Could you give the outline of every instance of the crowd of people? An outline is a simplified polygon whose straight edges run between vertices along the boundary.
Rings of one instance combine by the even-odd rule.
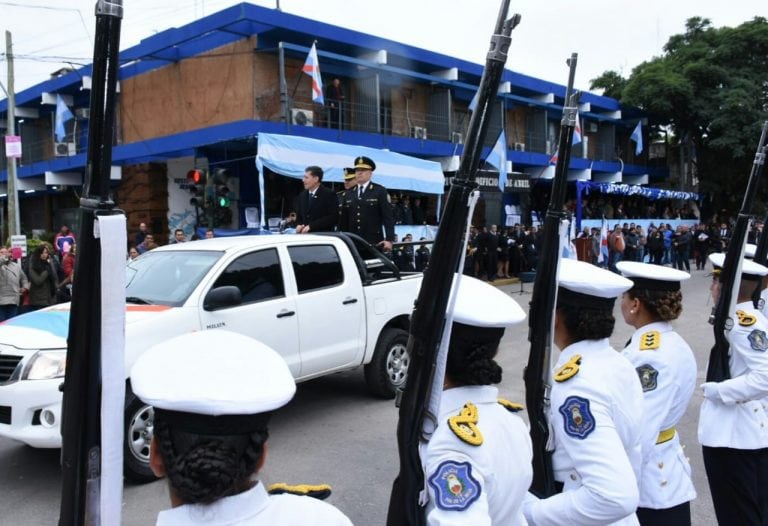
[[[666,220],[699,219],[699,210],[693,201],[685,202],[681,207],[678,200],[653,200],[640,196],[614,196],[597,193],[593,193],[582,199],[581,207],[582,219],[600,219],[604,217],[610,220],[637,219],[659,219]],[[565,207],[572,214],[576,214],[576,198],[567,200]]]

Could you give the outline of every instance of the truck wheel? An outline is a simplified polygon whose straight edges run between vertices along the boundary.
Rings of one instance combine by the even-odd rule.
[[[409,332],[396,328],[389,328],[383,330],[378,340],[371,362],[365,366],[365,377],[369,391],[376,396],[389,399],[394,398],[397,390],[405,387],[410,358],[407,348]]]
[[[124,476],[131,481],[138,483],[154,482],[157,478],[150,469],[149,462],[150,445],[153,434],[154,410],[151,406],[145,404],[132,393],[128,391],[125,413],[124,469]]]

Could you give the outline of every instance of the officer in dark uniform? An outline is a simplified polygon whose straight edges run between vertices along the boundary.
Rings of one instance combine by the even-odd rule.
[[[338,230],[343,231],[349,231],[349,207],[350,205],[349,198],[352,197],[347,195],[347,191],[356,187],[357,183],[356,181],[355,168],[351,167],[347,167],[343,169],[344,171],[344,188],[336,193],[338,202],[338,212],[339,216],[338,221]]]
[[[374,161],[367,157],[361,156],[355,159],[354,165],[357,187],[346,191],[345,196],[349,204],[349,208],[347,221],[342,220],[342,229],[357,234],[373,245],[381,245],[385,251],[390,251],[395,237],[394,222],[393,215],[386,188],[371,181],[372,174],[376,167]]]

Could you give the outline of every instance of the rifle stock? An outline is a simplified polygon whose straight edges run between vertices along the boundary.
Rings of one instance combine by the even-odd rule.
[[[741,265],[747,232],[751,218],[749,214],[757,184],[764,167],[766,152],[766,137],[768,133],[768,120],[763,125],[760,139],[748,181],[746,190],[726,255],[723,268],[720,275],[720,291],[717,303],[714,308],[710,320],[714,328],[715,343],[710,353],[706,378],[707,382],[720,382],[731,378],[729,363],[729,345],[725,335],[727,328],[727,321],[730,317],[738,295],[738,290],[740,283]]]
[[[481,160],[481,155],[490,120],[489,104],[496,98],[511,39],[511,32],[520,20],[519,14],[507,19],[509,0],[503,0],[500,9],[477,96],[477,106],[472,115],[459,169],[451,184],[439,229],[434,243],[429,265],[425,271],[421,288],[412,313],[408,351],[411,361],[405,388],[400,401],[397,434],[400,469],[391,493],[387,519],[387,526],[415,526],[425,524],[424,510],[420,503],[420,495],[424,487],[424,477],[419,452],[422,435],[422,429],[434,373],[437,354],[443,334],[445,315],[452,283],[461,255],[463,234],[466,227],[469,196],[476,186],[474,182]]]
[[[560,239],[560,224],[566,217],[563,209],[566,193],[567,174],[576,120],[578,93],[573,92],[573,87],[577,57],[574,52],[568,62],[570,69],[559,138],[558,155],[554,181],[549,203],[545,216],[541,247],[541,255],[536,272],[529,314],[529,340],[531,344],[528,363],[524,375],[526,390],[526,405],[530,423],[530,432],[533,444],[533,477],[531,492],[543,498],[555,494],[555,484],[550,451],[546,451],[549,438],[548,420],[550,361],[552,341],[552,320],[556,302],[557,286],[557,271],[561,254]]]

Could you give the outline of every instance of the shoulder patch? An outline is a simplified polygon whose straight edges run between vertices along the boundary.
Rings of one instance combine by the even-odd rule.
[[[596,427],[594,418],[591,413],[589,400],[576,396],[569,396],[558,409],[564,419],[564,430],[567,435],[584,440]]]
[[[737,310],[736,315],[738,319],[739,325],[744,326],[750,326],[756,324],[757,318],[753,315],[741,310]]]
[[[324,500],[331,495],[332,489],[330,485],[326,484],[311,485],[307,484],[293,485],[289,485],[285,483],[276,483],[269,486],[268,493],[272,495],[281,494],[285,493],[304,496],[309,496],[320,500]]]
[[[757,351],[764,352],[768,349],[768,339],[765,332],[761,330],[755,329],[747,336],[749,341],[752,349]]]
[[[565,364],[556,372],[554,376],[554,380],[558,382],[564,382],[578,374],[581,363],[582,357],[580,354],[576,354]]]
[[[657,388],[658,372],[654,367],[649,364],[644,364],[636,368],[637,373],[640,380],[643,392],[653,391]]]
[[[476,424],[478,423],[479,417],[478,411],[476,406],[470,402],[467,402],[458,415],[450,417],[448,420],[449,427],[457,437],[468,444],[475,446],[480,446],[483,442],[483,436]]]
[[[510,412],[518,412],[524,409],[523,405],[506,399],[498,398],[497,402]]]
[[[660,346],[660,331],[648,331],[641,335],[640,340],[639,350],[641,351],[658,349]]]
[[[449,511],[461,511],[467,508],[481,496],[481,486],[472,474],[472,466],[467,462],[444,461],[438,466],[436,471],[429,478],[429,483],[435,493],[435,503],[438,508]]]

